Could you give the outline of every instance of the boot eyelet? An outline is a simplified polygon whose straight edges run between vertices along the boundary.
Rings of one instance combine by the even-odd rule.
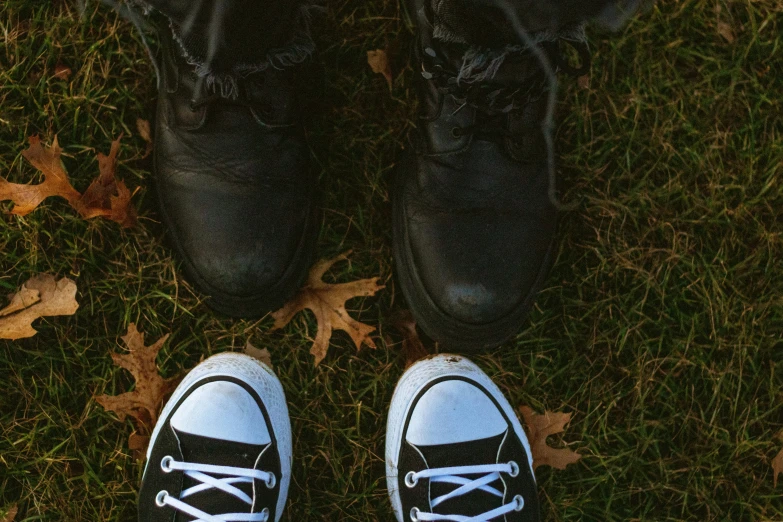
[[[451,131],[451,136],[455,139],[460,139],[463,137],[462,130],[460,127],[454,127]]]
[[[510,470],[509,474],[512,478],[517,477],[519,474],[520,469],[518,464],[514,461],[511,461],[507,464],[511,467],[511,472]]]
[[[196,103],[194,100],[190,100],[189,105],[189,109],[192,113],[196,113],[198,110]]]
[[[161,461],[160,467],[164,473],[171,473],[174,469],[170,466],[174,459],[170,456],[165,456]]]
[[[265,508],[261,511],[261,515],[267,517],[262,520],[269,520],[269,516],[270,512],[269,508]]]
[[[265,483],[267,488],[269,489],[273,489],[276,485],[276,478],[274,474],[270,474],[268,479]]]
[[[416,486],[418,482],[418,480],[415,476],[415,474],[412,470],[405,475],[405,479],[404,480],[405,484],[408,488],[412,488]]]
[[[166,490],[162,490],[156,495],[155,500],[157,506],[159,507],[163,507],[166,505],[165,500],[168,496],[168,492]]]
[[[418,516],[420,512],[420,511],[417,507],[413,507],[411,510],[409,515],[410,517],[411,522],[419,522],[419,520]]]
[[[517,512],[521,511],[524,507],[525,503],[524,498],[520,495],[516,495],[513,500],[517,503],[514,509]]]

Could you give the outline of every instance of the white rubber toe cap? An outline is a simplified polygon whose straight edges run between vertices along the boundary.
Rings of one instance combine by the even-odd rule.
[[[407,442],[419,446],[440,445],[472,441],[496,436],[506,431],[508,425],[495,403],[480,389],[474,385],[463,380],[453,379],[440,382],[429,388],[417,402],[412,413],[406,435]]]
[[[202,385],[186,398],[171,418],[171,426],[177,431],[215,439],[257,445],[265,445],[271,443],[271,438],[264,417],[255,400],[246,390],[239,385],[229,381],[216,381]]]

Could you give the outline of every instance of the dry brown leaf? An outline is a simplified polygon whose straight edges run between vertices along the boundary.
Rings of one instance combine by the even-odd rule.
[[[549,466],[562,470],[568,465],[576,462],[581,458],[579,454],[567,448],[557,449],[546,445],[546,439],[551,435],[564,432],[566,426],[571,420],[571,413],[560,413],[546,412],[542,415],[536,414],[529,406],[521,406],[520,410],[527,426],[526,432],[529,440],[532,454],[534,471],[538,466]]]
[[[410,310],[400,310],[392,319],[392,325],[402,334],[403,338],[401,352],[405,360],[405,369],[409,368],[412,364],[430,354],[421,340],[416,327],[417,324]]]
[[[16,519],[15,518],[18,513],[18,506],[16,505],[12,505],[9,509],[6,514],[3,518],[1,522],[12,522]]]
[[[384,76],[391,90],[393,86],[393,78],[391,66],[386,50],[374,50],[367,52],[367,60],[369,65],[374,73],[381,74]]]
[[[159,352],[170,335],[166,335],[150,346],[145,346],[143,334],[138,331],[135,324],[130,323],[127,334],[121,338],[129,350],[129,354],[120,354],[112,353],[112,359],[116,365],[130,371],[136,382],[134,391],[115,396],[104,395],[96,396],[95,400],[106,410],[115,412],[122,422],[128,415],[135,420],[137,432],[130,436],[129,446],[138,451],[139,442],[151,433],[155,425],[164,398],[173,391],[180,379],[175,378],[164,379],[158,374],[156,359]]]
[[[73,73],[72,69],[61,63],[58,63],[55,67],[53,77],[59,80],[67,81]]]
[[[321,260],[311,268],[307,283],[294,297],[290,302],[271,316],[275,319],[273,330],[280,329],[289,323],[298,312],[309,309],[317,316],[318,332],[310,351],[315,357],[315,364],[318,365],[326,356],[334,329],[346,331],[350,336],[359,351],[364,344],[372,348],[376,346],[370,335],[376,328],[354,320],[345,309],[345,303],[351,298],[371,296],[385,287],[378,284],[379,278],[364,279],[347,283],[333,284],[325,283],[321,278],[336,262],[347,259],[350,251],[331,259]]]
[[[579,88],[584,90],[589,89],[590,85],[590,75],[586,74],[579,77],[578,77],[577,81]]]
[[[97,217],[104,217],[112,220],[127,228],[136,224],[136,209],[130,205],[131,194],[123,182],[115,179],[121,137],[112,142],[109,157],[98,152],[99,176],[90,185],[81,198],[76,208],[85,219],[91,219]]]
[[[111,151],[108,157],[99,152],[98,156],[100,173],[83,195],[73,188],[61,161],[62,150],[59,146],[56,136],[51,147],[42,145],[39,138],[34,136],[29,138],[30,147],[21,153],[33,166],[44,174],[44,182],[36,185],[10,183],[0,177],[0,201],[9,200],[15,203],[11,213],[23,216],[34,210],[48,197],[57,196],[63,197],[85,219],[103,217],[114,221],[125,227],[133,226],[136,222],[136,213],[130,202],[131,194],[123,182],[115,179],[119,146],[119,139],[112,143]]]
[[[138,118],[136,122],[137,130],[141,138],[146,142],[147,146],[145,153],[142,159],[147,158],[151,153],[153,149],[153,144],[152,137],[150,121]]]
[[[270,352],[266,348],[262,349],[258,349],[248,342],[247,341],[244,351],[245,354],[258,360],[265,364],[270,368],[274,368]]]
[[[75,298],[77,290],[76,284],[68,278],[62,278],[58,282],[54,276],[42,273],[25,282],[19,292],[12,296],[10,304],[0,311],[0,339],[8,339],[13,340],[32,337],[38,332],[31,325],[36,319],[46,316],[74,315],[79,306]]]
[[[11,214],[23,216],[31,212],[45,199],[52,196],[59,196],[64,198],[72,205],[77,204],[81,196],[71,185],[60,159],[62,150],[59,146],[56,136],[51,147],[42,145],[38,137],[33,136],[29,138],[30,147],[21,153],[34,167],[43,173],[44,181],[37,185],[28,185],[11,183],[0,177],[0,200],[11,200],[14,204]]]
[[[150,435],[141,435],[135,432],[129,436],[128,445],[129,449],[135,453],[137,458],[141,459],[145,453],[151,439]]]
[[[726,40],[730,44],[735,42],[735,37],[733,29],[731,25],[725,22],[718,22],[717,27],[718,34]]]
[[[773,459],[771,464],[773,469],[773,481],[774,487],[777,487],[777,482],[779,474],[783,473],[783,449]]]

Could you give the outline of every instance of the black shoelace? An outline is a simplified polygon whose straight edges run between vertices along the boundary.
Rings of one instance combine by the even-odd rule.
[[[458,79],[458,72],[446,64],[434,50],[428,48],[426,52],[428,65],[423,65],[422,76],[426,79],[436,82],[439,93],[453,95],[460,105],[456,112],[467,106],[477,109],[483,117],[479,122],[471,126],[455,129],[454,133],[456,137],[469,135],[481,132],[513,137],[516,135],[502,128],[503,116],[512,112],[523,110],[526,105],[539,99],[547,91],[547,80],[545,72],[536,62],[535,56],[526,56],[521,65],[519,75],[512,84],[505,82],[497,82],[492,79],[476,82]],[[556,67],[555,71],[578,77],[589,71],[590,65],[590,56],[586,43],[563,40],[577,51],[582,64],[577,67],[570,65],[564,56],[557,42],[548,42],[541,44],[548,58]],[[508,61],[514,61],[514,66],[519,65],[517,57],[509,57]]]
[[[553,129],[553,119],[558,84],[556,74],[560,72],[576,77],[586,74],[591,67],[591,58],[587,43],[564,39],[557,41],[534,44],[514,13],[511,21],[527,48],[525,57],[511,57],[509,61],[518,62],[522,58],[520,70],[513,83],[503,83],[490,79],[478,82],[459,81],[458,73],[432,49],[426,49],[422,67],[422,77],[435,82],[440,93],[452,95],[461,104],[456,112],[467,106],[475,108],[481,116],[475,124],[451,130],[455,138],[470,135],[492,135],[510,138],[515,141],[523,135],[506,129],[504,116],[515,111],[522,111],[529,104],[548,94],[546,115],[541,127],[547,146],[547,156],[549,184],[549,199],[555,207],[561,210],[572,209],[560,203],[556,190],[557,185],[554,156]],[[564,55],[559,42],[570,46],[577,52],[581,64],[573,67]]]

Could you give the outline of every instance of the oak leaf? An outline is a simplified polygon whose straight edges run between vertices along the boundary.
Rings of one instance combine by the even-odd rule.
[[[410,310],[401,310],[392,317],[392,325],[400,332],[403,337],[401,353],[405,360],[405,369],[409,368],[413,363],[430,355],[430,353],[423,344],[417,330],[417,324]]]
[[[773,459],[771,464],[773,469],[773,483],[774,487],[777,487],[778,475],[783,473],[783,449]]]
[[[150,346],[145,346],[143,334],[138,331],[135,323],[130,323],[127,334],[121,338],[130,352],[126,354],[111,353],[114,363],[130,372],[136,381],[135,390],[117,396],[103,395],[96,396],[95,400],[106,410],[115,412],[122,422],[129,416],[134,419],[137,432],[131,435],[128,446],[142,454],[145,447],[146,438],[153,430],[164,398],[172,392],[180,380],[176,378],[163,379],[158,373],[156,361],[159,352],[168,338],[168,334]]]
[[[270,369],[274,367],[272,361],[271,355],[268,349],[259,349],[254,346],[249,342],[247,342],[244,351],[245,354],[258,360],[267,365]]]
[[[31,325],[36,319],[46,316],[74,315],[79,306],[75,298],[77,290],[76,284],[68,278],[62,278],[58,282],[54,276],[47,274],[42,274],[34,277],[27,281],[16,294],[12,296],[10,304],[0,311],[0,339],[8,339],[13,340],[32,337],[38,332]]]
[[[8,510],[5,515],[0,522],[14,522],[15,518],[18,513],[18,506],[16,505],[12,505]]]
[[[725,22],[718,22],[717,26],[717,30],[718,34],[726,40],[730,44],[734,43],[736,38],[735,37],[734,31],[731,25]]]
[[[133,226],[136,222],[136,213],[130,202],[131,194],[123,182],[115,179],[119,146],[119,139],[113,142],[109,156],[98,153],[100,173],[82,196],[71,184],[61,161],[62,150],[56,137],[51,147],[43,145],[38,137],[29,137],[29,146],[21,155],[44,175],[44,181],[37,185],[11,183],[0,177],[0,201],[11,200],[14,204],[11,214],[24,216],[36,209],[46,198],[56,196],[62,197],[85,219],[103,217],[114,221],[125,227]]]
[[[54,71],[53,78],[60,80],[67,81],[71,76],[73,72],[71,68],[59,62],[55,67]]]
[[[555,413],[546,411],[543,415],[536,414],[529,406],[521,406],[520,410],[527,426],[526,430],[531,449],[534,470],[540,466],[549,466],[562,470],[568,465],[576,462],[581,458],[579,454],[567,448],[557,449],[547,445],[546,440],[549,436],[564,432],[566,426],[571,420],[571,413]]]
[[[138,118],[136,122],[137,130],[140,136],[146,143],[146,150],[144,155],[142,159],[146,158],[150,155],[153,150],[153,144],[151,128],[150,121]]]
[[[368,64],[374,73],[383,75],[387,82],[391,91],[393,85],[393,78],[391,66],[388,56],[388,53],[384,50],[367,51],[367,58]]]
[[[30,147],[21,153],[35,168],[43,173],[45,179],[41,184],[35,185],[13,184],[0,177],[0,200],[11,200],[14,204],[11,214],[23,216],[34,210],[44,199],[54,196],[64,197],[72,206],[78,203],[81,194],[72,187],[60,159],[62,150],[59,146],[56,136],[51,147],[42,145],[38,137],[34,136],[29,138]]]
[[[310,352],[315,358],[316,366],[326,357],[333,330],[343,330],[349,334],[357,349],[360,350],[363,344],[375,349],[376,345],[370,335],[376,328],[355,320],[346,312],[345,303],[351,298],[371,296],[385,287],[378,284],[379,278],[364,279],[346,283],[333,284],[325,283],[321,278],[336,262],[349,259],[350,251],[334,258],[322,260],[311,268],[306,285],[300,289],[293,299],[282,308],[271,315],[275,320],[273,330],[280,329],[289,323],[297,313],[308,308],[315,314],[318,326],[318,331]]]
[[[122,226],[128,228],[136,224],[136,209],[130,205],[131,193],[122,181],[116,180],[115,176],[117,168],[117,159],[120,143],[120,138],[112,142],[109,157],[98,152],[99,176],[90,185],[81,197],[76,209],[86,219],[101,217],[107,218],[118,223]]]

